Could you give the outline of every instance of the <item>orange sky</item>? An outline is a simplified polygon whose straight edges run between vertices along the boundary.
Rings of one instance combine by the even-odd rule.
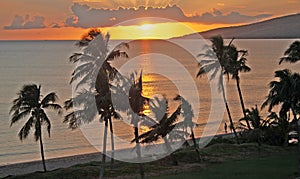
[[[82,26],[80,22],[74,25],[66,25],[66,18],[75,17],[74,23],[88,17],[80,11],[86,7],[77,5],[74,9],[74,3],[85,4],[90,8],[118,9],[119,7],[136,9],[140,6],[156,8],[166,7],[168,5],[174,5],[183,11],[183,15],[176,17],[176,23],[159,23],[152,25],[144,25],[153,23],[140,21],[133,25],[108,28],[103,29],[110,31],[112,38],[116,39],[149,38],[167,38],[210,29],[219,27],[243,24],[243,17],[246,23],[253,22],[253,20],[246,21],[247,19],[264,14],[269,14],[268,18],[290,14],[299,12],[300,0],[274,0],[272,3],[259,0],[246,0],[242,1],[234,0],[228,0],[224,1],[216,0],[207,1],[183,0],[42,0],[10,0],[8,1],[4,0],[0,2],[1,9],[0,14],[0,40],[47,40],[64,39],[68,40],[80,38],[87,30],[87,26]],[[196,22],[193,22],[192,16],[201,16]],[[234,17],[241,19],[239,22],[233,22]],[[162,17],[168,17],[168,14],[162,14]],[[171,19],[177,14],[170,15]],[[212,20],[210,19],[212,14],[214,16]],[[227,21],[223,23],[222,18]],[[184,22],[185,19],[191,22]],[[132,10],[133,14],[136,11]],[[263,18],[257,19],[262,20]]]

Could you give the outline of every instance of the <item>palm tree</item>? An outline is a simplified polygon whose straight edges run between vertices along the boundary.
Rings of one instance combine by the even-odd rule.
[[[154,118],[148,117],[150,116],[145,116],[145,120],[143,120],[140,124],[149,128],[149,131],[146,132],[138,136],[138,139],[141,140],[140,143],[150,143],[155,142],[161,139],[163,139],[168,153],[170,153],[173,165],[178,165],[178,162],[175,156],[172,152],[172,148],[170,144],[170,141],[179,138],[185,140],[184,136],[188,135],[187,134],[187,133],[181,130],[178,130],[180,126],[177,126],[177,122],[181,113],[181,105],[179,105],[175,111],[170,115],[169,112],[168,100],[164,98],[160,99],[158,97],[154,97],[156,98],[150,100],[150,107],[151,111],[154,115]],[[134,141],[133,139],[132,142]]]
[[[141,116],[144,116],[143,111],[144,104],[149,102],[149,98],[144,97],[142,94],[143,90],[142,79],[142,73],[141,71],[139,78],[136,80],[133,73],[131,76],[131,80],[133,80],[133,85],[130,87],[129,92],[129,103],[131,108],[133,112],[133,114],[131,114],[132,122],[132,123],[134,127],[134,137],[135,137],[134,141],[136,144],[136,150],[139,162],[141,159],[141,153],[139,135],[139,124],[141,121]],[[145,178],[144,169],[142,163],[139,163],[141,178]]]
[[[114,142],[112,118],[118,118],[118,116],[114,110],[111,100],[111,96],[109,88],[109,84],[114,78],[118,72],[117,69],[111,66],[110,62],[117,58],[122,58],[120,57],[129,58],[126,52],[122,50],[123,47],[128,48],[128,45],[124,43],[118,45],[111,52],[108,48],[108,43],[110,38],[109,34],[103,35],[99,29],[91,29],[88,34],[84,35],[77,45],[82,48],[82,52],[73,54],[70,58],[70,62],[77,63],[77,67],[74,69],[70,83],[75,84],[75,89],[83,88],[75,98],[65,101],[66,109],[69,109],[75,105],[83,105],[85,109],[73,111],[65,117],[65,122],[69,122],[70,126],[77,127],[82,121],[89,122],[94,119],[95,116],[100,115],[100,121],[105,123],[102,159],[103,164],[101,168],[100,178],[103,177],[106,151],[106,146],[107,128],[109,123],[111,138],[112,152],[111,159],[112,166],[114,161]],[[95,111],[92,105],[95,100],[96,102],[96,109],[98,113],[94,113]],[[89,119],[86,119],[88,115]]]
[[[271,81],[269,85],[270,89],[268,96],[267,96],[265,101],[262,105],[262,109],[263,108],[269,105],[268,110],[270,113],[274,107],[278,105],[280,105],[280,113],[279,111],[280,116],[286,115],[287,113],[292,112],[295,122],[297,119],[297,113],[296,108],[300,101],[300,74],[296,73],[292,73],[290,70],[286,69],[282,70],[279,70],[275,72],[275,77],[279,78],[279,81]]]
[[[280,64],[285,61],[286,62],[294,63],[300,60],[300,41],[296,41],[294,42],[290,45],[290,46],[284,53],[284,57],[280,58],[279,64]]]
[[[196,126],[196,123],[193,122],[194,113],[191,105],[186,99],[179,95],[177,95],[174,99],[175,101],[179,101],[179,99],[181,103],[180,105],[182,110],[181,111],[182,116],[183,114],[184,119],[183,121],[178,123],[177,125],[181,126],[185,129],[189,128],[191,132],[191,135],[194,147],[197,154],[198,161],[201,162],[203,161],[201,156],[200,153],[198,146],[196,142],[194,131],[194,127]]]
[[[231,44],[231,41],[228,46],[224,46],[224,42],[222,37],[220,36],[216,36],[211,38],[212,45],[212,49],[208,49],[205,54],[201,54],[197,55],[200,57],[209,58],[200,61],[200,65],[201,65],[199,72],[197,73],[197,77],[200,77],[208,73],[211,73],[210,80],[214,79],[218,74],[219,84],[219,88],[222,93],[223,99],[225,105],[229,120],[233,130],[237,143],[240,144],[237,133],[235,129],[231,115],[226,96],[225,92],[223,79],[223,75],[226,75],[228,78],[230,73],[228,66],[229,67],[228,53],[227,52]]]
[[[55,103],[57,101],[57,97],[56,93],[52,92],[47,94],[43,99],[41,93],[41,85],[37,86],[36,84],[31,84],[29,85],[24,85],[18,94],[18,98],[14,99],[13,104],[10,110],[10,114],[12,115],[11,122],[11,126],[20,120],[29,116],[29,118],[25,124],[21,129],[18,134],[21,141],[26,138],[29,134],[32,127],[35,129],[34,136],[35,136],[35,140],[40,142],[40,146],[43,168],[45,172],[47,171],[45,161],[42,132],[42,125],[47,125],[47,131],[50,138],[51,123],[50,120],[45,112],[45,109],[52,109],[58,111],[59,114],[62,108],[59,104]]]
[[[247,126],[249,130],[251,129],[250,126],[249,122],[246,117],[246,110],[244,102],[240,85],[240,80],[239,73],[242,72],[247,72],[251,71],[251,68],[250,67],[246,65],[247,59],[246,60],[247,51],[245,50],[237,50],[237,48],[233,45],[229,45],[227,51],[229,59],[229,63],[228,67],[229,71],[232,76],[233,79],[235,79],[238,92],[241,105],[243,113]]]
[[[300,60],[300,41],[294,41],[286,51],[285,50],[284,57],[280,58],[279,64],[280,64],[284,61],[292,63],[295,63]],[[299,116],[297,124],[298,138],[298,146],[299,154],[300,154],[300,121]],[[295,111],[292,113],[296,113],[300,114],[300,106],[299,101],[294,108]],[[300,176],[300,155],[299,155],[298,164],[298,173]],[[294,115],[295,117],[295,114]]]
[[[292,73],[290,70],[286,69],[283,70],[280,70],[275,72],[275,77],[279,78],[279,81],[271,81],[269,85],[270,89],[270,90],[265,102],[263,103],[262,108],[269,106],[267,111],[271,111],[274,107],[279,105],[280,107],[279,116],[281,117],[285,117],[289,118],[290,111],[292,113],[293,117],[293,121],[298,123],[298,134],[300,134],[300,121],[298,116],[300,115],[298,109],[300,101],[300,74],[296,73]],[[300,175],[300,158],[299,156],[299,160],[298,171]],[[300,145],[298,141],[298,148],[300,154]],[[299,142],[300,140],[300,135],[298,135],[298,140]],[[287,119],[288,121],[291,119]]]

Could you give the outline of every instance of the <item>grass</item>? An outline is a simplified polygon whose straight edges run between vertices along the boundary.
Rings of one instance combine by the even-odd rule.
[[[220,178],[224,179],[228,178],[232,179],[237,178],[293,178],[297,169],[297,148],[294,146],[286,148],[266,145],[260,146],[256,144],[245,144],[239,145],[228,143],[216,143],[201,150],[201,152],[204,162],[202,163],[197,162],[193,148],[189,148],[181,149],[175,152],[176,157],[179,162],[179,166],[174,166],[170,165],[170,158],[167,158],[144,164],[145,172],[147,178],[161,178],[165,179],[170,178],[184,178],[188,179],[199,178]],[[44,173],[40,172],[11,177],[9,178],[62,178],[66,179],[70,178],[98,178],[100,170],[101,162],[89,162],[91,163],[76,165],[68,168],[55,170]],[[139,178],[138,164],[127,163],[116,161],[113,169],[111,169],[109,164],[109,162],[105,168],[105,178]]]
[[[210,179],[216,179],[220,178],[225,179],[254,179],[252,178],[259,179],[271,178],[274,179],[281,179],[296,178],[294,173],[297,169],[297,154],[292,155],[287,155],[270,157],[239,161],[227,161],[223,163],[214,165],[206,169],[187,173],[181,173],[174,175],[167,175],[156,177],[149,177],[155,179],[180,179],[184,178],[189,179],[197,179],[201,178]]]

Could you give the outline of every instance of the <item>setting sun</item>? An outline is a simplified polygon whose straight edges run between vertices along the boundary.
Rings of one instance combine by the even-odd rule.
[[[152,24],[144,24],[139,27],[139,28],[144,31],[148,31],[153,29],[154,27],[154,25]]]
[[[149,23],[145,23],[140,25],[120,26],[113,27],[107,28],[100,28],[103,30],[110,33],[112,39],[167,39],[197,32],[191,25],[191,24],[182,23],[178,22],[173,22],[155,23],[151,24],[149,21]]]

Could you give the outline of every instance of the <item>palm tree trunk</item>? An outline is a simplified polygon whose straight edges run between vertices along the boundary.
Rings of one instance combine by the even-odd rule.
[[[136,124],[134,128],[134,132],[136,145],[136,151],[138,158],[139,165],[141,178],[144,179],[145,177],[143,166],[141,162],[141,153],[139,140],[138,136],[139,136],[137,124]]]
[[[298,118],[297,125],[298,139],[298,175],[300,175],[300,141],[299,143],[300,139],[300,121]]]
[[[113,129],[112,120],[110,116],[109,119],[110,130],[111,138],[111,151],[112,149],[111,158],[111,168],[113,168],[114,162],[114,138]]]
[[[41,154],[43,166],[44,172],[46,172],[47,171],[45,162],[44,149],[42,139],[42,135],[40,135],[39,141],[40,141]],[[41,132],[39,133],[41,134]]]
[[[238,144],[240,144],[238,136],[235,129],[231,115],[227,101],[226,97],[225,92],[223,81],[223,77],[221,77],[221,89],[222,87],[221,91],[222,89],[223,100],[225,104],[226,109],[230,123],[230,124],[232,127],[232,129],[234,133],[237,143]]]
[[[191,135],[194,146],[195,149],[197,154],[198,160],[199,162],[203,162],[203,160],[200,154],[196,141],[193,129],[191,127]]]
[[[178,165],[178,162],[175,156],[172,152],[172,148],[169,142],[166,138],[165,136],[164,139],[163,137],[167,150],[167,152],[171,154],[170,155],[172,160],[172,165]]]
[[[104,133],[103,140],[103,145],[102,158],[101,165],[100,174],[99,178],[102,179],[103,179],[104,175],[104,169],[106,161],[106,150],[107,136],[108,120],[107,118],[105,121]]]
[[[238,91],[239,96],[242,109],[244,117],[245,118],[248,129],[251,130],[251,128],[249,122],[249,121],[246,116],[246,111],[243,98],[240,86],[240,82],[239,75],[236,79],[236,83]]]
[[[45,173],[47,171],[45,161],[44,148],[42,138],[42,129],[39,115],[39,111],[37,110],[35,111],[37,115],[38,126],[39,128],[39,137],[40,147],[41,151],[40,149],[41,154],[43,167]]]

